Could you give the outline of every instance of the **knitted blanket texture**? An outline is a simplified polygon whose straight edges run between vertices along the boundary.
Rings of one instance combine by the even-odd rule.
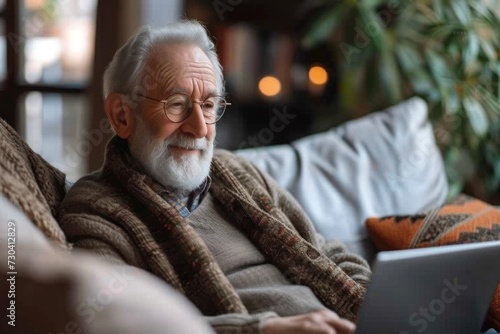
[[[36,226],[50,239],[54,241],[63,248],[67,248],[66,238],[56,220],[60,204],[65,194],[65,175],[45,161],[42,157],[32,151],[28,145],[21,138],[4,120],[0,119],[0,193],[8,199],[27,215]]]

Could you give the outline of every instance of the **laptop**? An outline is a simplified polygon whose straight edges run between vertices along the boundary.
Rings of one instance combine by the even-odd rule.
[[[378,253],[373,266],[373,276],[358,315],[356,334],[371,334],[375,333],[392,334],[479,334],[497,286],[500,281],[500,241],[488,242],[385,252]]]

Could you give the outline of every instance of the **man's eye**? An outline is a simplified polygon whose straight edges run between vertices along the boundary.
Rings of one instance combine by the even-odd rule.
[[[213,109],[214,107],[214,103],[210,102],[205,102],[203,105],[204,108],[207,109]]]
[[[170,109],[181,109],[185,108],[186,104],[184,101],[172,101],[168,103],[167,104],[167,108]]]

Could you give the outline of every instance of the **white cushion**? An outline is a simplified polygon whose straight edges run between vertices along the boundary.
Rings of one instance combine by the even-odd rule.
[[[347,243],[355,243],[368,237],[364,223],[367,217],[400,214],[413,214],[423,212],[444,203],[448,189],[447,180],[441,155],[436,145],[425,102],[419,98],[413,98],[381,112],[373,113],[325,132],[303,138],[286,145],[240,150],[235,153],[248,159],[262,170],[270,174],[280,185],[289,190],[302,206],[311,219],[318,231],[327,239],[338,239]]]

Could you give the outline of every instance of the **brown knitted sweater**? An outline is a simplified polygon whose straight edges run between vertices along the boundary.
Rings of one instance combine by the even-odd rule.
[[[60,204],[65,194],[65,174],[53,167],[37,154],[33,152],[30,148],[22,139],[4,120],[0,119],[0,194],[7,198],[29,217],[34,224],[50,239],[54,241],[65,250],[67,248],[66,239],[55,218],[58,212]]]
[[[113,263],[133,265],[152,272],[183,293],[199,308],[219,333],[259,333],[261,322],[271,314],[250,315],[203,241],[193,228],[178,212],[151,189],[152,179],[145,174],[137,161],[129,154],[126,142],[115,136],[108,145],[105,164],[102,169],[78,181],[73,187],[62,204],[61,225],[69,240],[77,247],[90,248]],[[310,222],[294,200],[281,189],[271,191],[266,177],[250,164],[226,151],[217,151],[212,163],[211,176],[213,181],[209,192],[233,218],[232,223],[248,237],[269,261],[281,270],[291,282],[308,286],[324,305],[334,310],[342,316],[354,320],[369,280],[370,272],[366,262],[355,256],[348,254],[341,248],[320,244]],[[278,197],[272,196],[270,192],[279,193]]]

